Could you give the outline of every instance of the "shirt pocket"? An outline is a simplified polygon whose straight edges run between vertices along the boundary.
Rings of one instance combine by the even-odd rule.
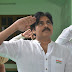
[[[61,58],[57,58],[59,57],[52,56],[51,59],[51,72],[64,72],[64,60]]]

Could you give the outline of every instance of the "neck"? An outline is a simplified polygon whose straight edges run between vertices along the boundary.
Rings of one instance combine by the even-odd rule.
[[[40,43],[45,44],[49,44],[51,42],[51,38],[36,38]]]
[[[39,38],[35,38],[40,42],[40,44],[43,49],[46,55],[47,51],[48,45],[51,41],[51,39],[50,38],[44,39],[46,38],[42,39],[44,38],[41,39]]]

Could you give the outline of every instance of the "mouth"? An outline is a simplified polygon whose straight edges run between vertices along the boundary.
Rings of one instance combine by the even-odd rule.
[[[43,31],[50,31],[46,29],[46,30]]]
[[[46,30],[42,32],[47,32],[45,33],[49,32],[49,30]]]

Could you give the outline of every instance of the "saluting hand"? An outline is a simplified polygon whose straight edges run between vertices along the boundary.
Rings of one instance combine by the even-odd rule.
[[[16,22],[12,23],[16,26],[17,30],[22,31],[24,31],[30,28],[30,24],[31,26],[34,22],[35,24],[36,18],[31,16],[28,16],[20,19],[19,18]]]

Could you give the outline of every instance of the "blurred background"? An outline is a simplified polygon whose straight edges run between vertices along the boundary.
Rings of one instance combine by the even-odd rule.
[[[72,0],[0,0],[0,31],[1,31],[8,27],[9,26],[15,21],[20,18],[30,15],[34,15],[36,12],[41,11],[46,12],[50,12],[52,15],[54,24],[53,25],[53,33],[52,40],[55,41],[64,28],[65,28],[71,25],[72,23],[72,7],[71,9],[72,5]],[[6,63],[5,64],[6,72],[17,72],[17,70],[15,62],[14,62],[10,60]],[[8,40],[9,40],[13,37],[19,34],[20,33],[22,33],[18,31],[16,32],[7,39]]]

